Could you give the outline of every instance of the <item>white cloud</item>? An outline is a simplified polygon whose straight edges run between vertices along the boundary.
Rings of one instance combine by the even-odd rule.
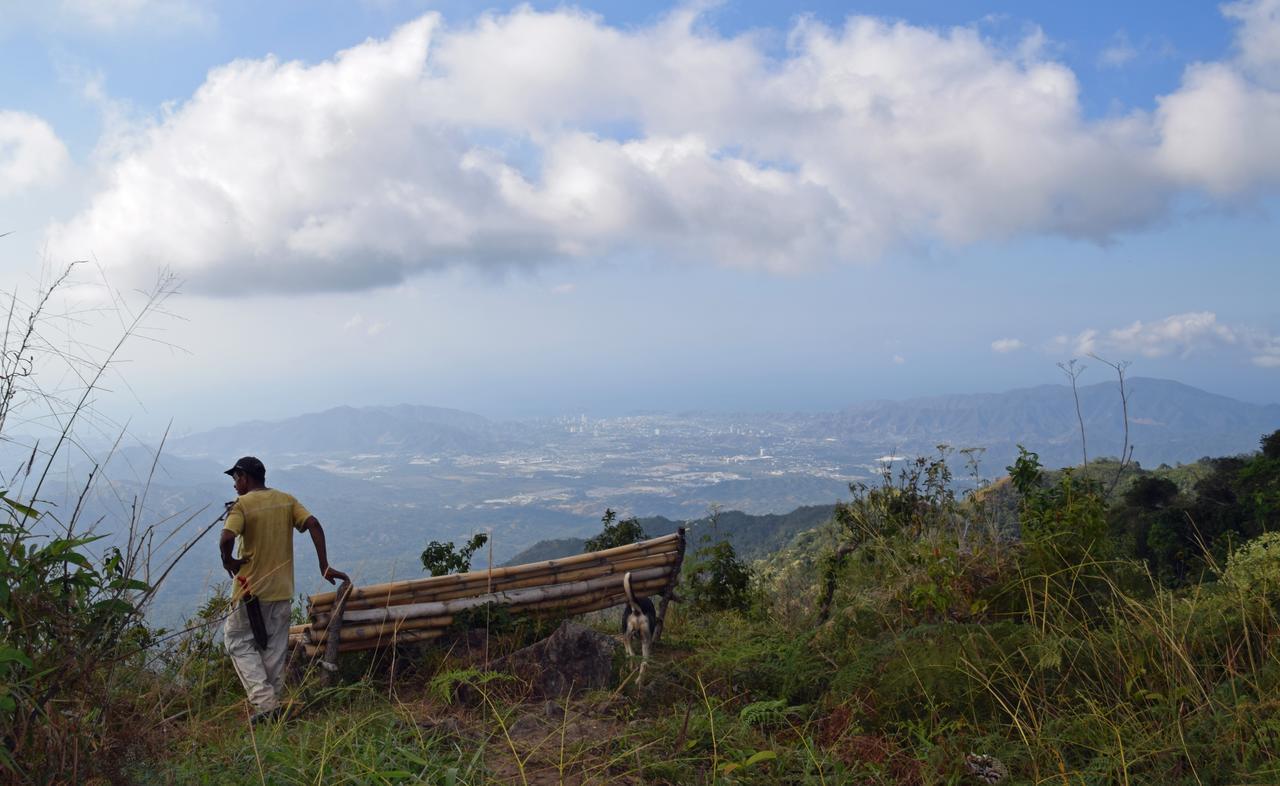
[[[360,314],[356,314],[343,323],[342,328],[344,332],[361,334],[367,337],[374,337],[385,331],[389,325],[386,321],[368,320]]]
[[[991,347],[994,352],[1003,354],[1012,352],[1021,349],[1025,346],[1024,342],[1015,338],[1002,338],[992,342]]]
[[[1236,36],[1237,57],[1230,61],[1192,64],[1186,71],[1180,90],[1159,100],[1154,122],[1160,139],[1157,158],[1162,168],[1182,183],[1204,189],[1217,197],[1247,196],[1274,188],[1280,176],[1280,0],[1250,0],[1223,6],[1224,14],[1240,22]]]
[[[33,187],[52,185],[62,177],[68,166],[70,159],[66,147],[48,123],[36,116],[22,112],[0,110],[0,197],[11,196]]]
[[[1135,352],[1145,357],[1155,358],[1173,354],[1186,355],[1199,348],[1235,344],[1237,340],[1236,331],[1217,322],[1216,315],[1211,312],[1192,312],[1170,316],[1156,322],[1146,323],[1136,321],[1126,327],[1109,331],[1104,342],[1105,346],[1127,352]]]
[[[1126,31],[1121,30],[1116,32],[1097,57],[1097,66],[1102,69],[1116,69],[1125,67],[1138,62],[1147,63],[1166,60],[1176,55],[1177,49],[1168,38],[1161,36],[1145,36],[1138,41],[1132,41]]]
[[[227,293],[361,288],[396,283],[419,271],[459,264],[503,266],[608,256],[653,256],[783,272],[864,259],[922,238],[956,244],[1037,232],[1096,239],[1158,219],[1181,190],[1203,190],[1228,200],[1254,195],[1280,184],[1280,94],[1260,80],[1268,57],[1255,43],[1271,0],[1228,8],[1241,27],[1235,61],[1192,65],[1180,90],[1160,100],[1158,111],[1090,122],[1082,117],[1074,73],[1050,60],[1040,32],[1005,50],[968,28],[936,30],[854,16],[837,29],[804,19],[791,31],[785,55],[774,59],[754,37],[720,37],[689,11],[680,11],[650,27],[620,30],[582,12],[521,9],[450,30],[433,14],[314,65],[265,59],[239,60],[214,70],[197,93],[122,144],[104,172],[105,186],[78,216],[49,232],[55,256],[94,255],[106,265],[147,272],[169,264],[196,290]]]
[[[1136,58],[1138,53],[1124,31],[1118,31],[1113,37],[1110,44],[1099,53],[1098,62],[1099,66],[1105,68],[1118,68],[1127,64]]]
[[[576,284],[569,282],[554,285],[551,289],[552,294],[561,295],[569,295],[576,291]]]
[[[900,354],[895,354],[892,358],[892,363],[895,365],[903,365],[906,363],[906,359]]]
[[[1222,9],[1225,15],[1240,22],[1236,40],[1240,64],[1253,76],[1273,88],[1280,87],[1280,0],[1249,0],[1227,4]]]
[[[1050,345],[1050,351],[1057,353],[1068,352],[1077,356],[1099,354],[1114,358],[1118,357],[1131,358],[1135,356],[1158,358],[1171,356],[1186,357],[1199,352],[1241,350],[1254,365],[1262,367],[1280,367],[1280,337],[1258,328],[1226,325],[1218,321],[1215,312],[1202,311],[1173,315],[1150,322],[1136,321],[1127,326],[1109,330],[1087,329],[1074,336],[1057,336]]]

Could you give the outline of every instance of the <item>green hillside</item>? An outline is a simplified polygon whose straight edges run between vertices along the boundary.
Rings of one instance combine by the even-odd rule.
[[[761,559],[774,553],[788,543],[795,534],[816,527],[829,519],[835,509],[834,505],[801,506],[789,513],[756,515],[735,511],[721,511],[714,516],[686,521],[677,521],[662,517],[644,517],[636,519],[649,538],[673,533],[682,525],[688,530],[691,542],[696,543],[703,537],[726,540],[734,547],[737,553],[747,559]],[[562,538],[541,541],[511,558],[504,564],[514,565],[558,558],[583,553],[586,538]]]

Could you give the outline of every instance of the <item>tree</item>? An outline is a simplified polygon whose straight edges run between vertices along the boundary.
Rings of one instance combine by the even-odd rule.
[[[728,610],[745,611],[751,606],[751,570],[737,555],[732,545],[726,539],[698,548],[688,569],[685,581],[689,603],[696,608],[715,610]]]
[[[1262,455],[1266,458],[1271,459],[1280,459],[1280,428],[1274,432],[1261,438],[1260,443]]]
[[[470,571],[472,555],[488,542],[488,536],[482,532],[474,535],[462,548],[457,549],[452,542],[431,541],[420,555],[421,562],[425,571],[429,571],[432,577]]]
[[[648,538],[638,519],[634,517],[618,520],[616,511],[608,507],[602,519],[603,529],[599,534],[587,540],[584,545],[584,552],[598,551],[639,542]]]
[[[1123,504],[1146,511],[1153,511],[1166,507],[1174,502],[1178,495],[1179,490],[1176,484],[1169,479],[1149,475],[1138,478],[1126,492],[1123,497]]]

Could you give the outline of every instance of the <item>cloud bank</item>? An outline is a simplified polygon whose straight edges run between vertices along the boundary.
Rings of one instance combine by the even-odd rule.
[[[1076,355],[1139,356],[1147,358],[1184,357],[1205,352],[1239,351],[1244,353],[1254,365],[1265,368],[1280,368],[1280,337],[1255,328],[1228,325],[1219,322],[1215,313],[1204,311],[1173,315],[1151,322],[1136,321],[1125,327],[1108,330],[1088,329],[1074,336],[1060,336],[1053,340],[1053,348],[1058,351],[1069,351]]]
[[[167,264],[196,290],[215,293],[360,289],[396,283],[417,272],[452,265],[500,267],[567,259],[656,257],[788,273],[828,264],[872,259],[890,249],[922,242],[963,243],[1040,233],[1099,240],[1162,218],[1175,198],[1189,193],[1229,202],[1270,194],[1280,182],[1280,64],[1278,0],[1262,0],[1226,6],[1239,31],[1228,59],[1188,66],[1180,89],[1159,99],[1156,110],[1094,121],[1083,117],[1074,73],[1041,53],[1038,35],[1006,50],[967,28],[937,30],[855,16],[835,28],[804,19],[790,31],[785,55],[772,57],[752,36],[726,37],[706,28],[695,12],[677,12],[651,27],[623,30],[581,12],[517,10],[452,30],[431,14],[316,64],[242,59],[215,69],[195,94],[134,135],[102,172],[102,187],[79,215],[49,230],[50,250],[60,257],[94,256],[109,268],[146,280]]]

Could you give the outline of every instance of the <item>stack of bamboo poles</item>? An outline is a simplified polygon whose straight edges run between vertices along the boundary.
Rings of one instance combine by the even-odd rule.
[[[472,572],[351,588],[341,606],[340,617],[335,624],[336,591],[310,596],[309,623],[290,627],[290,647],[302,647],[308,658],[323,654],[332,631],[337,630],[338,653],[429,640],[442,635],[461,613],[493,603],[512,612],[578,614],[614,606],[624,601],[623,574],[632,572],[632,588],[640,595],[664,595],[673,591],[683,559],[685,540],[683,529],[674,534],[624,546],[554,560]]]

